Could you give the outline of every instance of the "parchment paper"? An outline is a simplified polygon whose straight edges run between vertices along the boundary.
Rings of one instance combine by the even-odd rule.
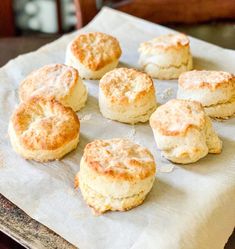
[[[235,118],[222,122],[212,122],[223,142],[223,151],[221,155],[210,155],[194,164],[186,166],[174,165],[161,157],[160,153],[156,148],[152,133],[148,123],[133,126],[107,120],[100,115],[97,101],[98,87],[98,81],[85,81],[89,89],[89,96],[87,106],[77,114],[81,120],[81,138],[78,148],[62,160],[43,164],[25,160],[19,156],[11,149],[7,133],[8,122],[10,115],[18,103],[17,91],[20,80],[33,70],[49,63],[63,63],[66,45],[78,33],[94,30],[112,34],[120,40],[123,52],[120,66],[138,67],[138,57],[137,50],[139,43],[159,35],[173,31],[104,7],[96,18],[84,29],[64,37],[42,48],[35,52],[20,56],[10,62],[0,70],[0,192],[33,218],[50,228],[76,246],[82,249],[141,249],[145,248],[170,249],[222,249],[233,229],[235,221]],[[112,138],[114,137],[127,137],[149,148],[155,156],[158,168],[157,179],[152,190],[143,205],[127,212],[110,212],[98,217],[93,216],[91,211],[84,202],[79,191],[75,191],[73,187],[74,176],[79,169],[79,162],[85,145],[94,139],[101,138]],[[195,67],[199,69],[211,69],[235,72],[235,51],[224,49],[190,37]],[[158,102],[163,103],[176,95],[177,81],[162,81],[156,80],[155,85],[157,92]]]

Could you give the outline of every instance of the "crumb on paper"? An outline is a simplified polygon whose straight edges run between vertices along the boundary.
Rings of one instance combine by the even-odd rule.
[[[134,140],[136,132],[136,130],[134,125],[132,125],[132,127],[128,135],[128,138],[132,140]]]
[[[91,118],[91,114],[88,114],[84,115],[84,116],[80,118],[80,122],[85,122],[90,120]]]
[[[169,164],[167,165],[162,166],[159,168],[159,172],[164,173],[170,173],[174,170],[175,166],[173,164]]]
[[[90,206],[93,216],[96,216],[97,217],[102,215],[102,213]]]
[[[173,94],[173,89],[172,88],[168,88],[166,89],[160,94],[160,98],[162,99],[166,99],[172,96]]]

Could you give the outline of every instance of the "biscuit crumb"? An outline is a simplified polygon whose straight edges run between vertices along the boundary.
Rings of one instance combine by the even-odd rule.
[[[93,216],[97,216],[95,217],[100,216],[103,215],[101,214],[103,213],[97,210],[91,206],[90,207],[92,211]]]
[[[160,93],[160,98],[164,100],[172,96],[173,94],[173,89],[172,88],[169,88],[165,89],[162,93],[161,95]]]
[[[88,114],[84,115],[84,116],[80,118],[80,122],[85,122],[90,120],[91,118],[91,114]]]
[[[130,140],[134,140],[136,132],[135,126],[133,125],[132,124],[132,129],[130,131],[128,135],[128,137]]]
[[[174,170],[175,166],[172,164],[168,164],[166,165],[165,165],[159,168],[159,172],[164,173],[170,173]]]

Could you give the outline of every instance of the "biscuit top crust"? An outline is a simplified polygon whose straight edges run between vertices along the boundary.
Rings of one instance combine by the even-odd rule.
[[[138,71],[134,69],[122,68],[117,68],[105,74],[100,81],[99,86],[106,98],[107,98],[113,103],[125,104],[130,103],[137,101],[141,98],[146,95],[151,91],[155,92],[154,91],[154,86],[153,81],[151,77],[145,73]]]
[[[30,150],[54,150],[64,145],[74,139],[79,135],[80,124],[77,116],[75,112],[70,108],[64,106],[54,99],[50,98],[46,98],[35,96],[22,103],[17,107],[11,118],[11,123],[17,137],[22,145],[26,148]]]
[[[70,46],[70,49],[72,53],[83,65],[91,70],[96,71],[111,63],[116,60],[120,57],[122,52],[119,43],[117,39],[109,35],[99,32],[93,32],[91,33],[81,34],[73,40]]]
[[[95,140],[85,146],[83,158],[87,166],[98,173],[98,174],[117,179],[128,180],[137,180],[144,179],[155,174],[156,170],[154,159],[151,153],[146,148],[134,143],[128,139],[124,139],[116,138],[117,139],[101,140]]]
[[[185,89],[196,89],[205,88],[213,90],[220,88],[233,87],[235,88],[235,76],[227,72],[219,71],[196,70],[195,70],[191,71],[189,71],[181,74],[178,81],[179,85]]]
[[[68,95],[71,91],[79,79],[79,75],[77,70],[72,67],[66,65],[60,64],[51,64],[43,67],[30,73],[20,84],[19,93],[20,101],[24,101],[33,95],[39,95],[55,97],[58,100],[62,99]]]
[[[157,51],[159,51],[159,49],[165,50],[172,49],[178,49],[184,47],[189,46],[189,39],[186,35],[179,33],[175,34],[173,34],[161,35],[151,40],[141,43],[139,48],[139,52],[149,53]]]
[[[204,128],[206,121],[206,116],[204,110],[202,106],[199,102],[195,101],[176,99],[174,99],[169,101],[165,104],[161,106],[154,112],[150,118],[150,125],[152,129],[156,129],[160,134],[167,136],[185,136],[189,128],[196,128],[200,130]]]

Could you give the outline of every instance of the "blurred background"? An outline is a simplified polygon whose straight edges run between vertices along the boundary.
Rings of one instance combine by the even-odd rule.
[[[67,32],[70,30],[74,29],[77,23],[76,15],[76,11],[75,4],[73,0],[1,0],[0,6],[2,10],[0,17],[1,28],[0,35],[3,36],[15,36],[35,34],[55,34]]]
[[[87,24],[100,10],[104,5],[139,17],[150,21],[164,25],[200,39],[219,45],[226,48],[235,49],[235,0],[0,0],[0,66],[4,65],[8,60],[15,57],[19,54],[35,50],[41,46],[58,38],[63,34],[80,28]]]
[[[61,34],[81,27],[88,23],[98,12],[104,6],[108,6],[154,22],[168,25],[177,24],[185,24],[190,25],[208,22],[234,22],[235,18],[235,0],[148,0],[0,0],[0,37],[14,36],[52,34]],[[200,32],[205,32],[202,28]]]
[[[0,0],[0,38],[7,37],[31,37],[38,38],[40,42],[49,41],[63,34],[84,26],[96,15],[103,6],[108,6],[156,23],[165,25],[194,36],[228,48],[235,48],[235,0]]]
[[[20,54],[32,51],[47,43],[56,39],[63,34],[80,28],[87,24],[100,10],[104,6],[108,6],[156,23],[162,24],[195,37],[221,46],[226,48],[235,49],[235,0],[0,0],[0,66],[2,66],[10,60]],[[9,249],[19,249],[24,248],[0,232],[0,248]],[[21,211],[1,195],[1,200],[7,203],[7,206],[13,210],[20,216]],[[225,249],[235,249],[235,235],[232,235]],[[31,220],[25,213],[25,219]],[[0,200],[0,212],[2,203]]]

